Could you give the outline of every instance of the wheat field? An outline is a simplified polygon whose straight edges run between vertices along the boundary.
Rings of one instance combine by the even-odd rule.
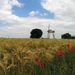
[[[75,40],[69,39],[33,39],[17,38],[0,38],[0,75],[75,75],[75,64],[74,66],[75,60]],[[69,47],[70,45],[70,49]],[[59,53],[60,52],[62,53]]]

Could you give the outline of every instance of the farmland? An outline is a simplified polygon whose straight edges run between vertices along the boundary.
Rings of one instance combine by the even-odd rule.
[[[75,42],[74,38],[73,40],[69,39],[70,40],[66,39],[29,39],[13,38],[0,38],[0,75],[75,75]]]

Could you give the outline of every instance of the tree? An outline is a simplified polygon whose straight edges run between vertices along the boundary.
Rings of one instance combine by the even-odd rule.
[[[60,38],[65,39],[71,39],[71,34],[67,33],[64,34],[60,36],[62,37]]]
[[[70,37],[73,39],[75,39],[75,36]]]
[[[38,28],[34,29],[29,33],[31,34],[30,38],[40,38],[41,37],[43,33],[41,29],[36,29]]]

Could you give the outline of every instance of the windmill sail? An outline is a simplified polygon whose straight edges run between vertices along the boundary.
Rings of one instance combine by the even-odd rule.
[[[50,27],[50,26],[49,24],[48,27],[48,31]]]
[[[47,30],[48,34],[48,38],[50,38],[50,31],[49,33],[50,27],[50,23],[48,26],[48,32]]]

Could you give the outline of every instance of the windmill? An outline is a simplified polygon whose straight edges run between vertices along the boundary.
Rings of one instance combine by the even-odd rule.
[[[51,38],[50,34],[52,33],[53,37],[54,38],[55,38],[55,34],[54,36],[55,31],[50,29],[50,25],[48,25],[48,32],[47,30],[48,34],[48,38]]]

